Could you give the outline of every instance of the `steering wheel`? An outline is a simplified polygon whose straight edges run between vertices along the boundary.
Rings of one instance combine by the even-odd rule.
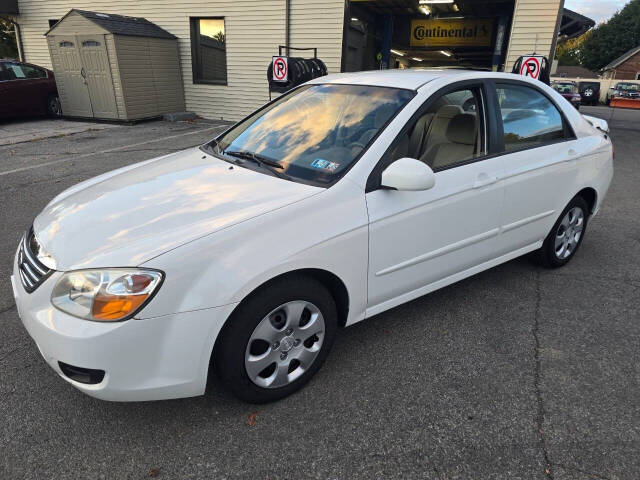
[[[469,98],[463,103],[462,108],[465,112],[475,112],[476,110],[476,103],[474,98]]]

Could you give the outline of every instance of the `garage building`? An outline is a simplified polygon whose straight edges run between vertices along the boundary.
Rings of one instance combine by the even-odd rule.
[[[212,0],[205,2],[186,0],[161,0],[138,2],[118,0],[0,0],[0,15],[13,20],[19,33],[22,55],[25,61],[51,68],[52,60],[44,34],[71,9],[144,18],[177,38],[185,108],[207,118],[238,120],[269,99],[266,70],[279,45],[295,47],[315,47],[330,73],[376,68],[399,68],[450,65],[510,71],[513,64],[520,55],[535,53],[552,57],[558,35],[563,35],[563,25],[576,30],[575,18],[569,18],[563,0],[452,0],[448,3],[423,0]]]

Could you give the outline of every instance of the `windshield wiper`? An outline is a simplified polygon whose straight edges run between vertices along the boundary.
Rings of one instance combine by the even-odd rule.
[[[268,158],[252,152],[239,150],[240,151],[230,151],[224,150],[223,153],[227,155],[241,159],[253,161],[262,167],[267,167],[272,174],[280,178],[293,181],[292,177],[278,170],[284,169],[284,166],[275,161]]]
[[[239,158],[250,160],[255,162],[262,166],[263,165],[280,169],[284,169],[284,167],[279,163],[266,157],[260,155],[253,152],[239,150],[235,151],[235,150],[230,151],[226,150],[222,153]]]

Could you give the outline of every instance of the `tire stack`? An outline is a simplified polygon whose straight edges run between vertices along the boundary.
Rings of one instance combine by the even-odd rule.
[[[322,60],[315,58],[288,57],[288,82],[281,82],[273,81],[273,75],[272,62],[270,62],[267,72],[267,76],[270,90],[274,92],[283,93],[299,85],[308,81],[322,76],[327,75],[327,68]]]

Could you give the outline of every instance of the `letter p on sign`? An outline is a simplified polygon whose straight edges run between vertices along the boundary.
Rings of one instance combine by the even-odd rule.
[[[281,82],[288,82],[288,61],[287,57],[278,56],[274,56],[272,63],[272,77],[274,81]]]
[[[539,79],[540,75],[543,58],[542,56],[530,56],[526,57],[523,57],[521,66],[520,70],[520,74],[524,76],[530,77],[535,79]]]

